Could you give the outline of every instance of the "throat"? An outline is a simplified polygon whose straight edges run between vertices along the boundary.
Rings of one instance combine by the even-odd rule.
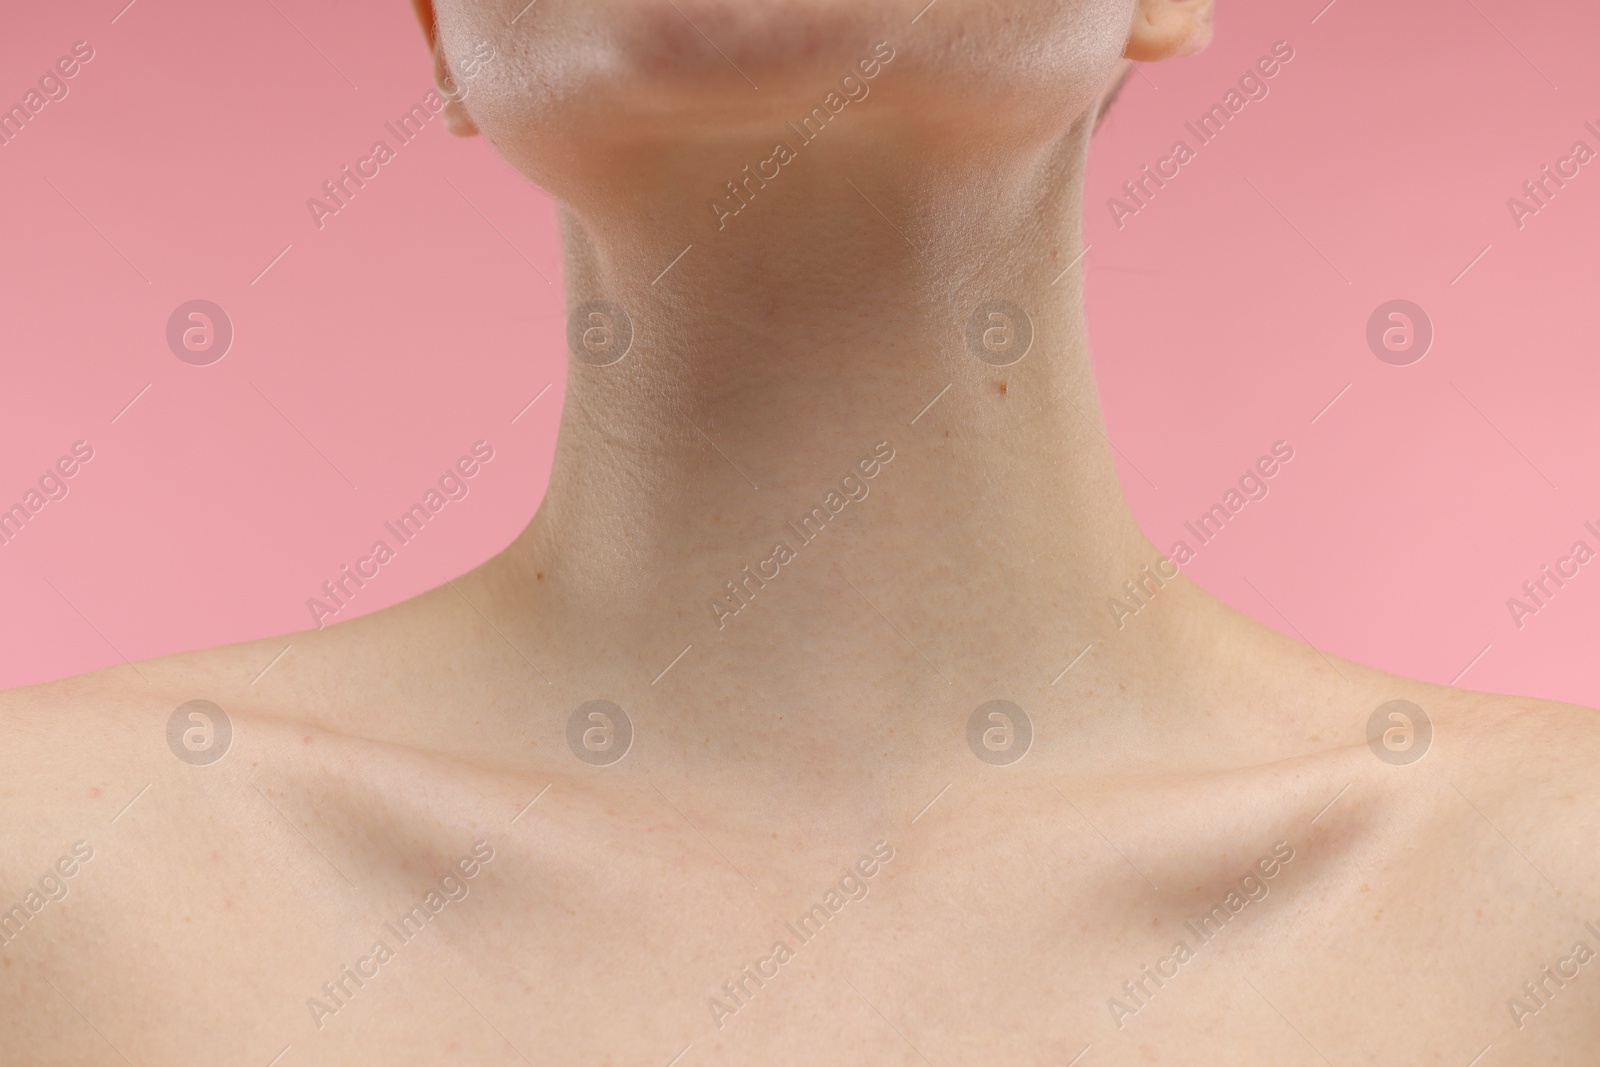
[[[651,160],[650,180],[624,208],[587,202],[564,209],[572,362],[550,486],[535,521],[507,554],[511,600],[545,621],[545,640],[614,662],[642,646],[664,667],[685,648],[755,656],[797,679],[824,662],[898,678],[905,659],[943,686],[962,673],[1038,672],[1076,651],[1109,621],[1106,603],[1160,557],[1136,527],[1122,495],[1092,381],[1082,311],[1083,260],[1076,216],[1086,135],[1078,127],[1039,151],[918,169],[906,155],[793,161],[723,230],[684,210],[711,160]]]

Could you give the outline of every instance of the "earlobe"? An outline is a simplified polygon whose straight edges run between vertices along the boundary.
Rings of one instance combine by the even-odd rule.
[[[413,8],[423,29],[427,45],[433,58],[435,84],[439,96],[446,102],[443,112],[444,123],[450,133],[457,136],[473,136],[479,132],[463,102],[464,93],[457,85],[439,43],[432,0],[412,0]]]
[[[437,90],[441,98],[446,101],[443,115],[446,127],[451,134],[458,136],[476,136],[479,131],[464,103],[465,91],[454,77],[444,57],[442,48],[436,43],[433,48],[435,81]]]
[[[446,103],[443,115],[447,130],[453,135],[463,137],[476,136],[480,132],[475,123],[460,100],[451,100]]]
[[[1214,0],[1136,0],[1133,22],[1123,56],[1136,62],[1148,62],[1199,52],[1209,44],[1212,35]]]

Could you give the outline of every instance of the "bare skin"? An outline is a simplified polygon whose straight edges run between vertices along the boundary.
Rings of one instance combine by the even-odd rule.
[[[1599,951],[1595,712],[1411,682],[1324,654],[1229,609],[1179,575],[1119,626],[1105,604],[1159,557],[1124,505],[1094,395],[1075,269],[1083,164],[1097,101],[1125,56],[1149,62],[1204,46],[1210,5],[1172,0],[947,0],[928,13],[872,2],[538,4],[509,29],[521,0],[440,2],[436,54],[453,66],[485,38],[498,50],[449,117],[459,133],[478,131],[565,203],[570,304],[609,300],[632,320],[633,347],[610,367],[574,360],[551,488],[531,527],[500,555],[452,584],[387,610],[311,633],[148,661],[0,696],[0,906],[20,900],[54,870],[67,893],[14,926],[0,952],[0,1049],[16,1064],[654,1063],[1148,1064],[1590,1064],[1600,1031],[1600,959],[1574,958],[1576,941]],[[882,40],[895,50],[854,103],[723,226],[705,204]],[[973,307],[996,297],[1028,310],[1035,347],[1011,367],[981,362],[963,336]],[[567,742],[573,709],[602,698],[624,710],[634,737],[619,762],[587,764]],[[968,717],[995,698],[1021,707],[1034,736],[1019,762],[985,763],[967,743]],[[1425,709],[1433,738],[1418,761],[1386,762],[1367,743],[1373,709],[1400,698]],[[214,764],[182,760],[167,741],[174,708],[199,698],[225,709],[233,737]],[[707,605],[783,540],[793,553],[736,613]],[[788,529],[849,475],[861,486],[808,544]],[[441,893],[409,938],[389,927],[433,889]]]

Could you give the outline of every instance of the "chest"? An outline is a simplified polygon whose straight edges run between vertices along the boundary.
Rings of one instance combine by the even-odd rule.
[[[199,1063],[236,1047],[262,1063],[436,1062],[474,1056],[486,1062],[987,1064],[1240,1063],[1468,1062],[1488,1045],[1522,1047],[1558,1064],[1600,999],[1600,970],[1573,948],[1600,938],[1548,907],[1541,889],[1487,840],[1424,824],[1402,850],[1353,821],[1311,823],[1292,808],[1240,816],[1196,802],[1154,818],[1021,791],[993,804],[952,794],[932,814],[810,835],[741,832],[660,792],[602,796],[514,781],[420,776],[407,783],[296,791],[217,785],[205,802],[153,791],[121,839],[107,844],[33,962],[139,1062]],[[46,1020],[63,1008],[45,986],[38,1007]]]

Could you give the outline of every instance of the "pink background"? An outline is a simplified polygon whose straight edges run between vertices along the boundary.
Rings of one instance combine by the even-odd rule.
[[[545,485],[566,370],[555,210],[482,141],[451,139],[437,119],[319,232],[304,203],[431,88],[430,66],[407,3],[139,1],[114,21],[125,0],[72,1],[11,11],[0,44],[0,105],[16,101],[55,60],[86,38],[97,55],[0,155],[0,359],[0,506],[10,506],[80,438],[96,457],[0,554],[0,687],[38,682],[133,659],[307,628],[306,601],[478,438],[489,439],[498,457],[340,616],[381,608],[438,584],[494,554],[526,524]],[[1600,160],[1590,164],[1519,231],[1505,205],[1523,184],[1600,124],[1600,10],[1574,1],[1417,0],[1407,3],[1219,0],[1217,42],[1204,56],[1153,66],[1132,80],[1099,136],[1087,195],[1089,296],[1097,372],[1128,495],[1147,532],[1165,549],[1277,439],[1292,442],[1297,456],[1192,564],[1189,573],[1232,604],[1334,652],[1429,680],[1599,705],[1600,561],[1590,565],[1519,631],[1504,603],[1522,584],[1600,522],[1600,377],[1593,323],[1600,227]],[[1269,88],[1119,231],[1105,201],[1172,142],[1278,39],[1296,50]],[[163,339],[168,314],[193,297],[222,304],[238,332],[228,357],[207,368],[178,362]],[[1380,363],[1365,345],[1367,315],[1393,297],[1417,301],[1435,323],[1432,351],[1407,368]]]

